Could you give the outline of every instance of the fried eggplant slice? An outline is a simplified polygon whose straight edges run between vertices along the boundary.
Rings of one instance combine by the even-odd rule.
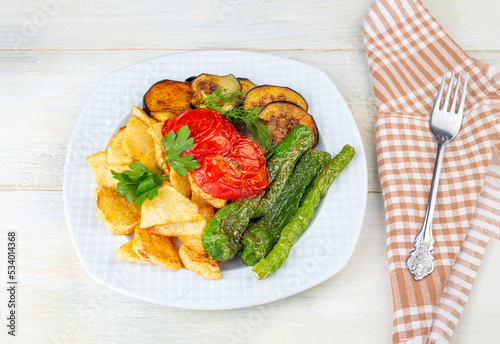
[[[150,114],[153,112],[163,112],[168,111],[177,114],[190,110],[191,99],[193,95],[193,90],[190,83],[170,80],[162,80],[155,83],[145,94],[143,99],[145,111]]]
[[[237,78],[241,85],[241,92],[245,94],[249,93],[247,92],[249,91],[257,86],[253,82],[246,78]]]
[[[234,75],[230,74],[225,76],[221,76],[210,74],[201,74],[192,81],[192,85],[194,92],[192,99],[192,105],[198,108],[205,108],[203,94],[208,95],[212,94],[217,88],[221,88],[226,91],[223,93],[237,92],[241,91],[241,85]],[[223,104],[218,104],[225,110],[229,110],[235,107],[239,103],[236,101],[228,101]]]
[[[295,104],[288,102],[277,101],[267,104],[265,108],[261,111],[259,115],[264,124],[268,126],[271,136],[273,148],[282,141],[294,127],[300,124],[308,127],[313,132],[315,140],[313,146],[313,148],[318,144],[318,129],[312,116],[303,109]]]
[[[272,102],[279,101],[285,101],[290,102],[297,105],[306,111],[308,110],[308,105],[305,99],[297,92],[287,87],[279,86],[267,85],[263,85],[254,88],[249,91],[246,95],[243,105],[245,109],[252,108],[263,108],[268,104]]]

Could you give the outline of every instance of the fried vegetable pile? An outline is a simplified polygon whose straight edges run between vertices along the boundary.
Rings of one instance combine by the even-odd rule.
[[[253,271],[258,279],[266,278],[284,264],[292,248],[313,217],[319,202],[334,180],[353,158],[355,149],[347,145],[333,160],[329,153],[313,149],[318,144],[319,132],[305,99],[297,92],[287,87],[272,85],[257,85],[250,80],[229,74],[222,76],[204,73],[190,78],[185,81],[161,80],[152,85],[143,97],[143,109],[133,106],[126,126],[122,128],[110,139],[107,150],[88,156],[87,161],[94,175],[97,186],[94,192],[98,218],[113,235],[128,235],[125,243],[116,250],[117,258],[126,262],[158,265],[170,270],[178,270],[183,267],[208,279],[220,279],[220,264],[239,254],[246,265],[254,266]],[[191,112],[215,111],[241,135],[248,136],[261,158],[263,175],[267,172],[269,187],[248,199],[225,197],[236,201],[213,197],[209,189],[197,184],[195,171],[201,168],[196,158],[188,154],[195,143],[188,126],[165,132],[166,128],[188,110],[210,108]],[[226,155],[227,166],[237,167],[238,162]]]
[[[119,180],[113,178],[112,171],[118,173],[126,172],[135,163],[140,162],[152,171],[157,171],[164,161],[165,153],[164,147],[161,143],[163,123],[151,118],[141,109],[133,107],[131,112],[135,115],[129,119],[126,127],[122,128],[110,139],[107,152],[99,152],[88,157],[87,161],[94,175],[97,186],[95,195],[98,218],[113,235],[133,235],[116,252],[117,258],[127,262],[143,264],[155,264],[170,270],[179,270],[182,266],[208,279],[220,279],[220,271],[219,262],[208,258],[201,245],[201,237],[207,223],[215,213],[215,208],[206,201],[199,188],[193,188],[188,176],[181,177],[166,164],[162,170],[165,177],[157,191],[157,196],[150,200],[147,197],[137,210],[133,202],[129,203],[115,191]],[[225,202],[210,202],[222,208]],[[181,246],[177,249],[175,243],[177,239]]]

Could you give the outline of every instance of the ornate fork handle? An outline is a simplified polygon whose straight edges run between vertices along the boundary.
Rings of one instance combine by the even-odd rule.
[[[411,252],[410,256],[407,261],[407,266],[409,270],[417,281],[422,279],[430,274],[434,270],[435,266],[434,260],[433,256],[431,252],[434,247],[433,245],[434,241],[432,237],[426,237],[423,235],[417,235],[414,244],[415,249]]]
[[[414,249],[407,260],[407,267],[412,274],[415,280],[420,280],[432,273],[435,267],[434,260],[432,253],[434,241],[432,233],[432,224],[440,173],[442,165],[444,149],[446,144],[447,143],[438,141],[438,146],[436,159],[427,207],[421,231],[418,234],[415,238]]]

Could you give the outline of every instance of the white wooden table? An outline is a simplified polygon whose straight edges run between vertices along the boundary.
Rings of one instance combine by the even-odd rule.
[[[389,343],[391,338],[392,305],[385,248],[385,230],[382,198],[376,166],[374,127],[376,113],[362,38],[362,20],[373,0],[325,1],[269,1],[218,0],[182,2],[151,1],[147,2],[118,1],[2,0],[0,15],[0,158],[2,170],[0,174],[0,342],[45,343],[151,343],[156,342],[255,343]],[[142,60],[176,52],[204,49],[235,49],[259,51],[302,61],[326,72],[337,86],[352,111],[364,141],[369,167],[369,195],[363,230],[354,255],[344,270],[329,280],[305,292],[265,306],[226,311],[192,311],[147,304],[107,290],[86,274],[78,259],[67,230],[62,201],[62,174],[67,145],[78,115],[99,80],[114,70]],[[500,2],[493,0],[423,1],[452,37],[471,55],[488,63],[500,65]],[[453,343],[498,343],[500,336],[500,275],[496,262],[500,261],[500,243],[491,242],[467,306],[453,339]],[[10,229],[18,232],[18,317],[16,339],[7,335],[6,237]]]

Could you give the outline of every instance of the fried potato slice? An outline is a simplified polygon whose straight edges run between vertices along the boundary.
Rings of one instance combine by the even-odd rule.
[[[154,142],[148,132],[148,126],[138,118],[133,116],[134,117],[130,117],[127,123],[122,141],[125,153],[131,157],[135,160],[139,160],[145,156],[150,150],[155,147]]]
[[[157,120],[148,116],[146,112],[134,105],[132,105],[131,113],[149,127],[150,126],[158,122]]]
[[[199,255],[206,256],[208,256],[203,247],[202,243],[201,236],[200,236],[181,235],[177,237],[180,242],[181,242],[183,246],[185,246]]]
[[[183,236],[190,236],[201,237],[204,231],[209,220],[213,217],[216,209],[208,204],[198,209],[198,213],[203,217],[199,220],[165,224],[151,227],[151,231],[161,235],[176,237]]]
[[[98,186],[95,190],[95,195],[98,219],[114,234],[117,235],[124,235],[132,233],[137,225],[140,221],[140,212],[132,203],[128,203],[113,190],[106,187]]]
[[[213,197],[204,192],[195,182],[191,176],[190,174],[189,176],[189,180],[191,187],[192,192],[202,198],[209,204],[216,208],[220,208],[224,207],[227,202],[227,200]]]
[[[147,258],[152,263],[163,267],[170,270],[179,270],[181,267],[179,256],[170,237],[155,234],[150,232],[148,228],[142,228],[138,225],[135,230],[135,236],[132,243],[133,251],[139,256]]]
[[[119,129],[118,133],[113,136],[110,140],[108,144],[107,155],[107,162],[112,165],[128,165],[134,161],[130,156],[125,153],[123,145],[123,138],[125,131],[125,126]]]
[[[160,122],[164,122],[167,120],[176,116],[176,114],[172,112],[168,111],[163,111],[161,112],[151,112],[151,116],[155,119]]]
[[[197,253],[191,250],[186,246],[182,245],[179,250],[179,256],[183,266],[188,270],[192,271],[207,279],[212,280],[220,280],[220,269],[218,261],[212,260],[205,256],[197,254]]]
[[[160,165],[158,165],[155,155],[155,150],[153,147],[140,161],[140,162],[152,171],[158,171]]]
[[[151,126],[148,130],[149,135],[153,139],[155,151],[155,155],[158,165],[161,166],[164,160],[165,156],[165,151],[163,145],[161,144],[162,134],[162,130],[164,122],[160,122]],[[164,163],[162,169],[164,174],[168,175],[170,173],[170,169],[168,163]]]
[[[192,221],[204,220],[203,216],[198,211],[198,207],[192,201],[181,194],[170,185],[164,185],[158,188],[158,196],[152,199],[153,200],[146,199],[141,208],[141,227],[145,228],[159,225]]]
[[[133,244],[133,238],[126,243],[117,249],[116,252],[117,257],[121,260],[134,263],[145,264],[151,264],[151,262],[145,258],[142,257],[138,255],[134,252],[132,248]]]
[[[192,192],[191,199],[196,205],[200,208],[206,205],[209,205],[202,197]]]
[[[188,198],[191,198],[191,188],[188,176],[181,177],[173,169],[170,173],[170,181],[172,185],[177,191],[183,195]]]
[[[215,208],[212,206],[207,204],[199,208],[199,213],[204,217],[207,222],[215,215]]]
[[[113,190],[115,189],[118,182],[118,180],[114,178],[111,173],[111,170],[113,170],[120,173],[128,169],[128,165],[110,165],[107,160],[108,152],[99,152],[87,157],[86,159],[93,173],[97,185],[109,188]]]
[[[179,223],[171,223],[162,225],[158,225],[151,227],[151,231],[155,233],[160,235],[176,237],[181,236],[197,236],[201,237],[207,224],[207,220],[203,219],[202,220],[181,222]]]

